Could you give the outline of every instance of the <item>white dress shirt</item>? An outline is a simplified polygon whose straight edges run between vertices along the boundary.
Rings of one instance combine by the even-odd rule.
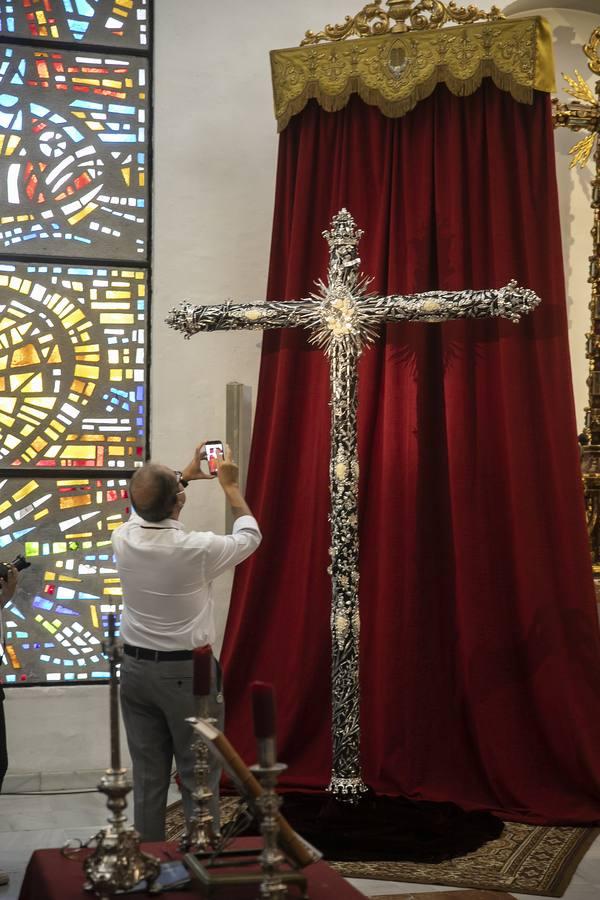
[[[245,559],[259,546],[262,538],[257,522],[252,516],[242,516],[235,520],[232,535],[218,535],[211,532],[187,531],[178,520],[168,519],[155,523],[147,522],[134,513],[128,521],[113,532],[112,542],[123,591],[123,610],[120,634],[125,643],[154,650],[183,650],[214,643],[216,635],[211,581],[216,577]]]

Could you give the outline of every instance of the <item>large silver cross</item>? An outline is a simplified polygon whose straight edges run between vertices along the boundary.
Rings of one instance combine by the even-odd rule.
[[[368,293],[370,280],[359,273],[358,243],[363,233],[345,208],[332,218],[331,230],[322,232],[330,247],[327,283],[317,282],[317,291],[308,298],[296,301],[195,306],[185,301],[170,311],[166,322],[187,337],[201,331],[303,327],[309,331],[309,341],[324,350],[330,361],[331,402],[331,450],[329,471],[330,491],[331,555],[332,711],[333,753],[332,779],[327,789],[339,799],[354,801],[367,789],[362,779],[359,754],[360,734],[359,701],[359,634],[358,507],[357,406],[358,358],[365,347],[374,340],[382,323],[402,321],[440,322],[458,318],[504,317],[516,322],[541,301],[535,293],[512,282],[497,290],[451,292],[441,291],[380,297]]]

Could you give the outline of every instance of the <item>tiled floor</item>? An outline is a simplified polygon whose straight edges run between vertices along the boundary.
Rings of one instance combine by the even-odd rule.
[[[8,871],[11,879],[9,885],[0,888],[0,900],[17,900],[22,879],[28,860],[35,849],[61,846],[68,840],[74,838],[87,839],[105,825],[106,817],[105,798],[97,793],[77,794],[62,793],[54,796],[20,796],[0,795],[0,868]],[[600,900],[600,837],[592,846],[582,861],[565,895],[565,900]],[[352,880],[352,884],[365,895],[370,897],[404,891],[414,893],[436,890],[435,886],[394,883],[381,881]],[[537,900],[530,895],[514,894],[520,900]],[[441,887],[437,890],[449,890]]]

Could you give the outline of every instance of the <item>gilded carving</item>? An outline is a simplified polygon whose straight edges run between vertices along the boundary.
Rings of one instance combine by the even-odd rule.
[[[585,46],[584,44],[584,52],[589,59],[588,66],[594,74],[600,75],[600,26],[597,26],[592,33],[589,40]]]
[[[575,131],[585,130],[589,132],[586,136],[574,144],[569,151],[572,157],[570,167],[585,166],[592,154],[600,127],[600,98],[597,98],[578,70],[575,70],[575,78],[563,73],[563,77],[567,84],[565,92],[575,99],[575,103],[563,104],[554,99],[554,125],[568,127]],[[600,64],[600,59],[591,53],[589,66],[594,72],[593,65]],[[600,41],[600,26],[592,33],[597,35]],[[592,47],[592,39],[584,49]],[[594,46],[598,49],[598,40]]]
[[[483,11],[473,5],[462,7],[452,0],[448,4],[438,0],[418,0],[413,7],[413,0],[389,0],[387,11],[381,8],[381,0],[374,0],[354,16],[346,16],[343,23],[335,25],[328,25],[321,31],[315,32],[307,30],[300,46],[329,41],[339,41],[357,37],[415,30],[438,29],[449,23],[460,24],[472,24],[479,21],[494,21],[506,18],[498,7],[493,6],[489,12]]]
[[[346,16],[343,23],[336,25],[327,25],[322,31],[314,32],[307,30],[300,46],[323,41],[334,41],[341,40],[351,37],[361,37],[369,35],[385,33],[389,30],[390,18],[387,12],[381,9],[381,0],[375,0],[375,2],[369,3],[358,13],[354,16]]]
[[[405,33],[388,32],[347,41],[338,41],[271,52],[275,113],[280,131],[313,97],[327,112],[343,108],[352,94],[357,93],[368,103],[377,106],[386,116],[397,117],[408,112],[422,99],[430,95],[438,83],[443,83],[454,93],[462,96],[475,92],[484,77],[491,77],[498,87],[509,92],[520,102],[532,102],[534,89],[551,90],[554,86],[551,37],[547,24],[540,17],[515,20],[495,20],[479,24],[431,30],[410,29]]]

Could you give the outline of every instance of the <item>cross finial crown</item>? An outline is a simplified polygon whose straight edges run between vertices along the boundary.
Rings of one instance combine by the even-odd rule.
[[[330,247],[329,276],[330,281],[341,280],[348,285],[357,281],[360,259],[357,252],[358,243],[363,234],[362,230],[358,228],[351,214],[343,207],[332,219],[330,232],[326,230],[321,233],[326,239]]]
[[[332,219],[330,232],[326,230],[321,233],[326,239],[332,253],[339,253],[351,247],[356,248],[360,239],[364,232],[356,226],[354,219],[347,209],[342,208]],[[341,255],[347,255],[342,252]]]

